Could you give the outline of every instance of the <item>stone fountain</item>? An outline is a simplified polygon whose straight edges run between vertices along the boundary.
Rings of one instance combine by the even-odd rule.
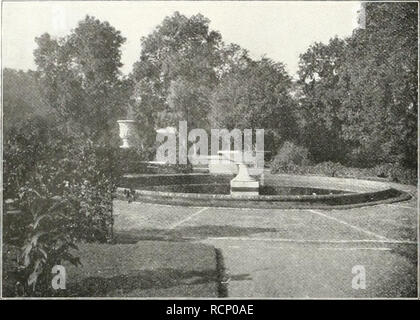
[[[217,162],[223,161],[219,166],[222,168],[213,172],[215,165],[212,166],[210,161],[209,165],[210,173],[234,173],[233,167],[238,166],[237,175],[230,182],[230,192],[232,196],[259,196],[259,181],[251,177],[248,170],[248,164],[244,161],[242,152],[234,151],[219,152],[217,159]],[[125,119],[127,120],[118,120],[119,128],[119,135],[123,142],[120,148],[125,149],[129,149],[136,146],[137,140],[137,120]],[[228,172],[224,172],[223,170],[228,170]]]

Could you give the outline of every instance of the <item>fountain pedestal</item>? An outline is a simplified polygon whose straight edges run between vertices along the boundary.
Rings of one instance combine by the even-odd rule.
[[[255,196],[259,195],[259,182],[251,177],[248,172],[248,166],[244,163],[239,163],[238,166],[239,167],[237,176],[231,180],[230,184],[231,188],[231,196],[240,196],[244,195],[251,196]]]

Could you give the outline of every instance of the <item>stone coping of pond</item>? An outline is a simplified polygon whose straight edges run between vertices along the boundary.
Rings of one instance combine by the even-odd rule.
[[[189,206],[238,207],[261,208],[348,208],[407,200],[411,198],[410,194],[404,191],[393,188],[387,183],[377,181],[315,176],[302,176],[265,174],[265,184],[272,186],[322,188],[346,191],[348,193],[321,195],[263,195],[253,196],[243,195],[235,196],[224,194],[210,194],[188,193],[146,190],[139,188],[118,187],[116,194],[118,199],[124,200],[145,202],[174,205]],[[230,176],[203,174],[192,173],[194,174],[161,174],[125,175],[125,179],[140,179],[144,178],[155,180],[156,185],[166,185],[165,180],[190,177],[218,177],[226,180]]]

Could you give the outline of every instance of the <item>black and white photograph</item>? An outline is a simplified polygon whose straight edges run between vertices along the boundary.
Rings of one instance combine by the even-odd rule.
[[[1,300],[48,299],[161,299],[167,301],[166,315],[184,315],[186,319],[211,314],[253,314],[253,305],[240,303],[244,299],[353,300],[418,299],[418,244],[419,238],[418,193],[419,3],[413,1],[8,1],[1,1],[1,158]],[[214,299],[220,301],[207,310],[168,302],[172,300]],[[237,299],[237,305],[223,305],[224,299]]]

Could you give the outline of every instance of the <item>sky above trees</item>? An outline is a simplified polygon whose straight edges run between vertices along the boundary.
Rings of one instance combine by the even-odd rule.
[[[167,16],[177,11],[188,16],[199,13],[211,19],[210,27],[221,32],[224,41],[228,43],[233,42],[250,51],[250,57],[259,58],[264,54],[273,60],[283,62],[291,75],[297,72],[299,55],[303,52],[314,42],[326,42],[336,35],[341,38],[351,34],[356,25],[356,12],[360,5],[358,2],[294,2],[197,2],[164,2],[95,2],[88,3],[76,2],[36,2],[32,3],[24,2],[12,3],[7,1],[3,5],[3,66],[18,69],[35,69],[33,51],[36,47],[35,38],[46,32],[54,36],[63,36],[69,33],[86,14],[92,15],[101,20],[110,22],[127,40],[122,47],[122,72],[128,74],[132,69],[132,65],[139,58],[140,38],[147,35]]]

